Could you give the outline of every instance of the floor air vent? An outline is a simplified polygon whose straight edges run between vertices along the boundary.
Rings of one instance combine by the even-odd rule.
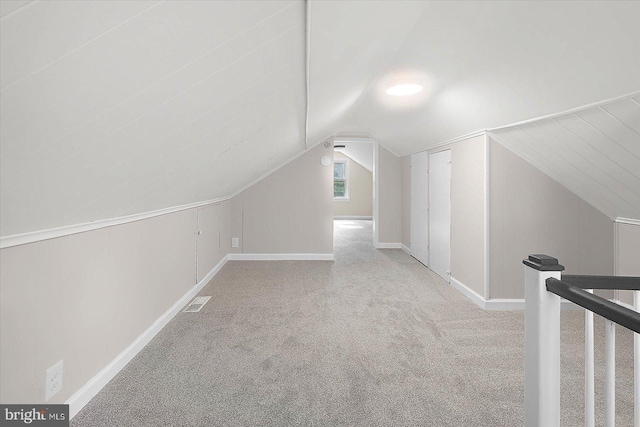
[[[194,300],[182,311],[185,312],[199,312],[204,305],[208,302],[211,297],[212,296],[201,296],[194,298]]]

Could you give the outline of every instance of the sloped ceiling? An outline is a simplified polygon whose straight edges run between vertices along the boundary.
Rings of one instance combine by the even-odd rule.
[[[2,236],[148,211],[226,196],[304,149],[305,93],[305,5],[300,1],[259,1],[249,2],[173,1],[161,2],[139,1],[44,1],[12,6],[3,5],[1,27],[1,134]]]
[[[640,86],[640,2],[431,2],[405,1],[256,1],[0,1],[0,234],[4,236],[116,217],[228,196],[307,148],[336,133],[370,135],[400,155],[410,154],[456,136],[564,110],[639,90]],[[426,90],[411,99],[392,99],[383,93],[390,84],[408,80],[423,83]],[[306,8],[310,16],[308,134],[305,142],[306,113]]]
[[[617,217],[640,219],[640,94],[603,105],[490,132],[490,136],[531,163],[613,219]]]
[[[640,87],[640,2],[585,1],[581,2],[456,1],[422,2],[415,1],[371,2],[366,1],[324,2],[311,2],[311,79],[310,140],[320,137],[330,128],[339,132],[365,132],[400,155],[408,155],[453,138],[484,129],[496,127],[563,111],[634,92]],[[411,98],[390,97],[384,92],[390,85],[408,82],[421,83],[426,90]]]

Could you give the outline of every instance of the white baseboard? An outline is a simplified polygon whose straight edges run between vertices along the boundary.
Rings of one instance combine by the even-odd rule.
[[[494,298],[486,299],[482,296],[458,280],[451,276],[450,281],[451,285],[454,287],[473,302],[484,310],[493,311],[523,311],[525,308],[525,299],[504,299]],[[563,299],[561,302],[561,309],[563,310],[580,309],[580,307],[569,301]]]
[[[261,254],[239,253],[229,254],[229,260],[246,261],[280,261],[284,260],[325,261],[334,261],[334,254],[330,253],[309,253],[311,254],[301,253],[275,254]]]
[[[525,299],[484,299],[484,309],[490,311],[525,311]]]
[[[334,220],[372,220],[372,216],[334,216]]]
[[[484,309],[486,309],[486,300],[479,294],[453,277],[451,275],[450,280],[450,284],[460,292],[474,303]]]
[[[401,244],[401,249],[406,253],[410,255],[411,255],[411,251],[410,248],[403,244]]]
[[[125,349],[112,361],[92,378],[80,389],[69,398],[65,403],[69,405],[69,417],[72,418],[111,380],[138,354],[175,315],[200,292],[200,291],[220,270],[225,265],[229,258],[228,254],[199,282],[186,293],[175,303],[132,343]]]
[[[401,249],[401,243],[384,243],[376,242],[378,243],[374,243],[374,247],[378,249]]]

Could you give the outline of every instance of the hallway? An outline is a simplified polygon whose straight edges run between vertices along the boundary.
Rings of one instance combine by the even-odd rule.
[[[312,261],[231,261],[199,294],[213,296],[200,313],[180,313],[158,334],[152,342],[72,420],[71,426],[275,426],[298,425],[333,426],[516,426],[524,424],[524,313],[483,311],[418,262],[400,250],[377,250],[372,247],[372,221],[334,221],[334,262]],[[582,425],[582,311],[563,311],[562,426]],[[618,328],[618,425],[628,425],[632,417],[631,332]],[[602,390],[602,321],[596,321],[596,393]],[[596,397],[597,419],[602,420],[602,395]]]

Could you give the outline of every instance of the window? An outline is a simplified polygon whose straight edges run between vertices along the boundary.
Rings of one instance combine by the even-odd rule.
[[[349,163],[348,159],[340,158],[334,159],[334,199],[339,200],[349,200]]]

